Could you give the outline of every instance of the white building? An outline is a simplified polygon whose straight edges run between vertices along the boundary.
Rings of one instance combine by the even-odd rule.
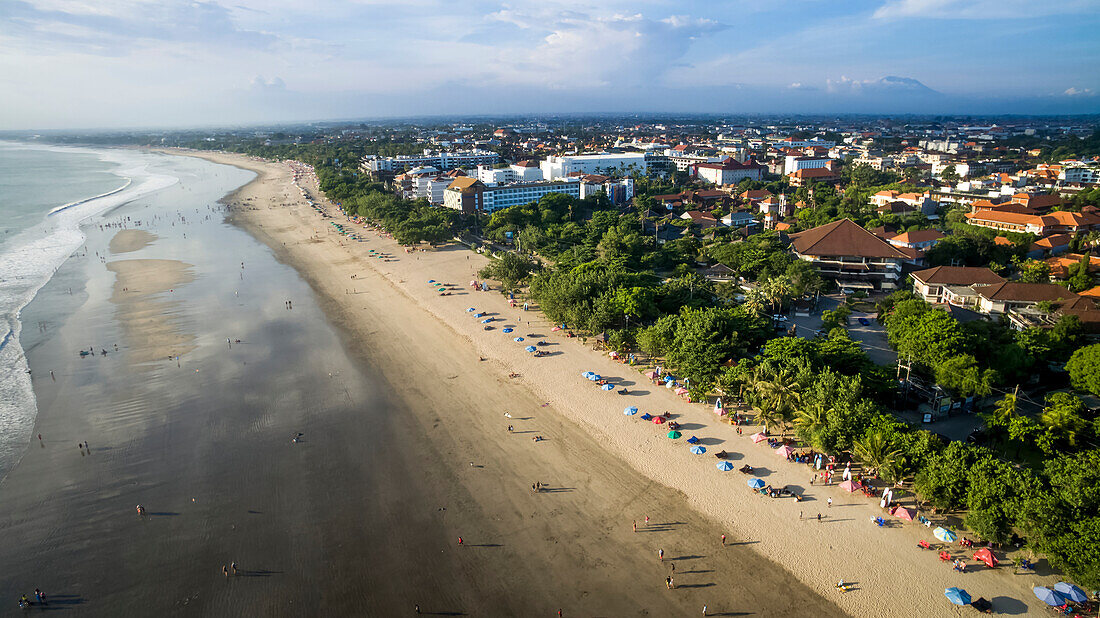
[[[422,155],[401,155],[394,157],[379,158],[372,156],[364,157],[360,167],[365,171],[374,172],[391,172],[423,166],[432,166],[442,170],[447,170],[459,167],[473,167],[479,165],[493,165],[499,162],[499,155],[494,152],[482,150],[474,150],[450,152],[433,152],[429,150],[425,150]]]
[[[765,167],[754,162],[740,163],[731,158],[719,163],[703,163],[695,165],[694,169],[698,177],[703,180],[719,186],[733,185],[747,178],[754,180],[762,180],[764,175]]]
[[[602,191],[607,196],[611,204],[618,205],[628,202],[634,197],[634,179],[629,176],[619,179],[610,179],[605,176],[595,175],[580,176],[580,200]]]
[[[1096,167],[1076,166],[1071,166],[1063,169],[1059,174],[1059,180],[1068,183],[1075,183],[1094,184],[1100,182],[1100,168]]]
[[[488,186],[500,185],[521,182],[538,182],[543,180],[542,171],[537,161],[532,160],[525,160],[510,165],[504,168],[496,168],[480,164],[477,169],[477,176],[480,181]]]
[[[626,174],[637,172],[643,174],[647,172],[646,154],[641,153],[604,154],[557,156],[549,157],[541,163],[542,178],[547,181],[565,178],[574,173],[593,174],[605,174],[617,171]]]
[[[549,193],[560,193],[580,199],[580,183],[579,178],[575,177],[569,180],[549,182],[528,183],[486,187],[483,196],[483,208],[486,213],[517,205],[522,205],[537,201]]]
[[[811,169],[824,168],[829,166],[831,159],[794,155],[785,156],[783,174],[789,174],[802,169]]]

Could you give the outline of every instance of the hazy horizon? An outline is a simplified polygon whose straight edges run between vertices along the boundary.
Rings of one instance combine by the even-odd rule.
[[[7,94],[0,106],[0,130],[20,130],[202,127],[417,117],[498,116],[528,114],[774,114],[1067,115],[1100,113],[1100,4],[1085,0],[1039,5],[1021,0],[869,0],[838,5],[817,0],[791,0],[769,4],[732,1],[611,0],[596,7],[573,0],[495,2],[424,0],[317,0],[304,7],[288,0],[191,1],[187,0],[14,0],[0,5],[0,84]]]

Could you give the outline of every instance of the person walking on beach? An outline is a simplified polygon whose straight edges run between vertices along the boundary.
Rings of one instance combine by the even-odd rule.
[[[819,512],[817,515],[817,520],[820,524],[822,517],[822,516]]]
[[[463,545],[463,540],[461,536],[459,536],[458,539],[458,545]]]
[[[666,577],[666,589],[672,589],[672,580],[671,576],[667,576],[669,577]]]
[[[721,536],[721,545],[724,546],[725,546],[726,542],[726,536],[727,535],[723,534]]]
[[[661,561],[663,562],[664,553],[663,549],[659,549],[658,552],[659,561]]]
[[[235,562],[231,562],[230,568],[231,572],[234,576],[236,576],[238,572],[238,568],[236,563]]]
[[[636,520],[632,522],[632,524],[633,532],[636,533],[637,531],[637,525]]]
[[[648,526],[650,522],[650,519],[648,515],[646,515],[645,518],[645,525]]]
[[[707,616],[707,606],[705,603],[702,609],[702,614],[704,617]]]
[[[227,579],[229,575],[229,571],[227,566],[223,564],[222,569],[223,574]]]
[[[418,604],[414,605],[414,611],[416,615],[420,615],[421,613],[421,611]]]
[[[831,497],[827,499],[827,507],[830,508],[831,508],[833,501]]]

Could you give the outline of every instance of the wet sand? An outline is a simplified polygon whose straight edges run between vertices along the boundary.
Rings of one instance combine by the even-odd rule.
[[[38,586],[48,593],[51,605],[91,615],[392,615],[411,612],[415,603],[428,615],[534,616],[539,615],[698,615],[704,603],[715,615],[842,615],[838,608],[736,538],[722,548],[721,530],[692,509],[681,494],[638,473],[521,382],[502,377],[500,364],[480,361],[468,341],[380,277],[363,271],[355,285],[365,292],[340,299],[329,269],[347,265],[300,262],[258,217],[250,224],[269,249],[222,220],[211,191],[190,180],[113,214],[145,221],[158,240],[134,251],[132,260],[71,259],[26,311],[28,319],[47,325],[40,334],[25,335],[39,407],[36,435],[24,457],[0,486],[0,535],[13,540],[0,546],[0,595],[11,602]],[[131,315],[124,304],[171,302],[171,330],[193,338],[193,349],[177,362],[168,359],[156,337],[128,336],[153,317],[151,305]],[[268,193],[283,180],[265,176],[231,199],[241,201]],[[114,233],[89,230],[88,253],[105,254]],[[192,173],[212,185],[224,169],[194,161]],[[92,346],[111,350],[107,355],[81,359],[75,351]],[[236,561],[240,573],[226,579],[220,567]],[[664,589],[673,562],[677,590]],[[73,281],[84,282],[76,295],[64,291]],[[536,480],[548,485],[544,492],[530,490]]]

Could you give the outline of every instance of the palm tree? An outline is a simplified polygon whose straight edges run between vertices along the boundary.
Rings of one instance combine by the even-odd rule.
[[[893,445],[884,431],[877,430],[868,433],[853,443],[853,453],[856,457],[860,461],[871,470],[878,470],[886,482],[893,482],[898,475],[901,450]]]
[[[762,313],[766,300],[766,299],[763,293],[760,289],[754,289],[749,291],[748,291],[743,302],[744,305],[755,313],[758,314]]]
[[[1017,400],[1015,395],[1007,395],[995,404],[994,409],[979,414],[990,432],[999,435],[1002,443],[1007,442],[1008,429],[1011,425],[1013,420],[1018,416],[1016,409]]]
[[[769,435],[773,434],[774,430],[778,427],[781,431],[781,435],[785,435],[786,421],[785,417],[776,409],[766,405],[758,411],[757,417]]]
[[[760,366],[755,370],[751,384],[768,416],[773,416],[772,422],[776,425],[783,425],[785,434],[785,424],[801,401],[801,387],[792,371],[788,369],[776,370],[765,364]]]
[[[827,424],[829,415],[835,414],[834,408],[827,408],[819,402],[815,402],[808,407],[800,407],[796,412],[794,419],[794,424],[799,436],[808,442],[813,443],[815,437]]]

